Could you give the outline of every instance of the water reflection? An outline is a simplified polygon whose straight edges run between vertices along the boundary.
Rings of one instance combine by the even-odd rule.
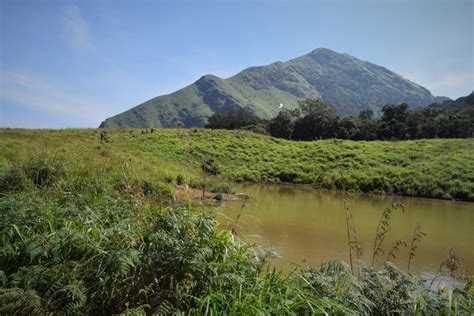
[[[339,192],[323,191],[299,187],[271,185],[252,185],[239,187],[236,191],[248,193],[252,198],[247,201],[239,221],[240,233],[261,244],[274,246],[280,253],[283,258],[275,261],[276,265],[286,265],[293,263],[305,266],[314,265],[326,260],[341,259],[348,261],[346,226],[343,199],[346,199],[353,214],[359,239],[365,251],[363,258],[366,262],[370,262],[375,230],[383,209],[395,202],[404,203],[405,212],[397,211],[392,215],[391,228],[384,243],[385,254],[380,255],[380,262],[385,260],[390,249],[397,239],[403,239],[410,244],[414,229],[419,222],[427,236],[422,240],[412,264],[413,270],[418,273],[437,271],[439,265],[446,257],[448,248],[454,247],[458,255],[463,258],[463,268],[474,273],[474,249],[472,227],[474,220],[474,203],[458,202],[429,199],[361,194],[344,194]],[[242,201],[227,202],[219,209],[221,222],[227,225],[231,219],[235,219],[241,210]],[[400,250],[394,262],[401,267],[407,267],[409,252],[409,246]]]

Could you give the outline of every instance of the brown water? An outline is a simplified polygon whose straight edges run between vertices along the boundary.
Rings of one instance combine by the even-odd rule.
[[[251,197],[246,203],[238,222],[238,231],[240,235],[258,243],[276,248],[282,258],[274,261],[277,266],[285,266],[296,264],[304,267],[314,265],[332,259],[341,259],[348,261],[346,224],[343,199],[345,198],[353,214],[359,240],[364,250],[363,260],[370,263],[375,232],[382,211],[394,202],[399,202],[405,204],[405,212],[395,211],[390,222],[391,229],[387,236],[383,247],[387,254],[396,240],[403,239],[409,244],[415,228],[418,222],[427,235],[422,240],[411,265],[411,271],[419,273],[432,273],[438,269],[440,263],[445,259],[449,248],[453,246],[457,254],[463,258],[463,268],[474,274],[474,240],[473,236],[474,214],[474,203],[394,196],[383,196],[364,194],[346,194],[300,187],[269,185],[252,185],[235,188],[237,192],[245,192]],[[220,222],[224,225],[229,225],[239,214],[243,201],[226,202],[218,209]],[[409,245],[398,252],[394,261],[398,266],[406,269],[409,253]],[[386,254],[381,254],[379,262],[386,260]]]

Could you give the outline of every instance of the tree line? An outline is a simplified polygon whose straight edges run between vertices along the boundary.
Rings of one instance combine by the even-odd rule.
[[[244,129],[267,134],[280,138],[305,141],[332,138],[356,140],[401,140],[431,138],[469,138],[474,136],[474,114],[471,108],[452,112],[449,107],[431,106],[417,110],[411,110],[406,103],[398,104],[387,104],[382,109],[380,118],[376,118],[373,111],[369,109],[361,111],[358,116],[340,117],[335,107],[328,103],[318,99],[308,99],[298,102],[297,109],[280,111],[278,115],[269,121],[258,118],[251,109],[234,106],[221,113],[217,113],[209,118],[206,128],[219,129]]]

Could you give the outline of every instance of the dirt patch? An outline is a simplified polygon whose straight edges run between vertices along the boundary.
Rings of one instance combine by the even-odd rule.
[[[210,199],[214,199],[214,198],[216,194],[213,193],[208,191],[204,191],[200,189],[192,188],[188,186],[178,186],[177,188],[176,186],[176,191],[177,199],[179,200],[183,200]]]
[[[243,193],[235,194],[231,194],[215,193],[207,191],[204,191],[201,189],[192,188],[186,185],[187,186],[176,186],[176,196],[178,201],[200,200],[224,201],[230,201],[235,200],[248,199],[247,195]]]

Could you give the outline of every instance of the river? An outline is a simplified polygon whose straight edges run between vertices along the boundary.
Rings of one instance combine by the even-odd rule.
[[[395,202],[402,203],[405,211],[395,210],[390,221],[390,230],[383,244],[385,253],[379,256],[378,263],[385,261],[388,251],[399,238],[409,243],[407,247],[401,249],[391,261],[400,267],[406,269],[408,261],[410,244],[415,227],[419,223],[426,234],[422,239],[411,264],[411,271],[418,274],[432,274],[436,272],[441,262],[446,259],[449,248],[453,247],[457,255],[462,258],[462,269],[474,273],[474,203],[417,198],[322,191],[304,187],[277,185],[247,185],[234,188],[236,192],[245,192],[250,196],[250,200],[225,202],[217,209],[219,221],[228,228],[241,212],[236,230],[240,236],[254,242],[275,248],[281,257],[273,260],[275,265],[285,267],[296,265],[304,267],[315,265],[327,260],[336,259],[349,260],[348,253],[344,198],[352,212],[359,241],[364,250],[363,258],[366,263],[371,261],[375,231],[383,210]]]

